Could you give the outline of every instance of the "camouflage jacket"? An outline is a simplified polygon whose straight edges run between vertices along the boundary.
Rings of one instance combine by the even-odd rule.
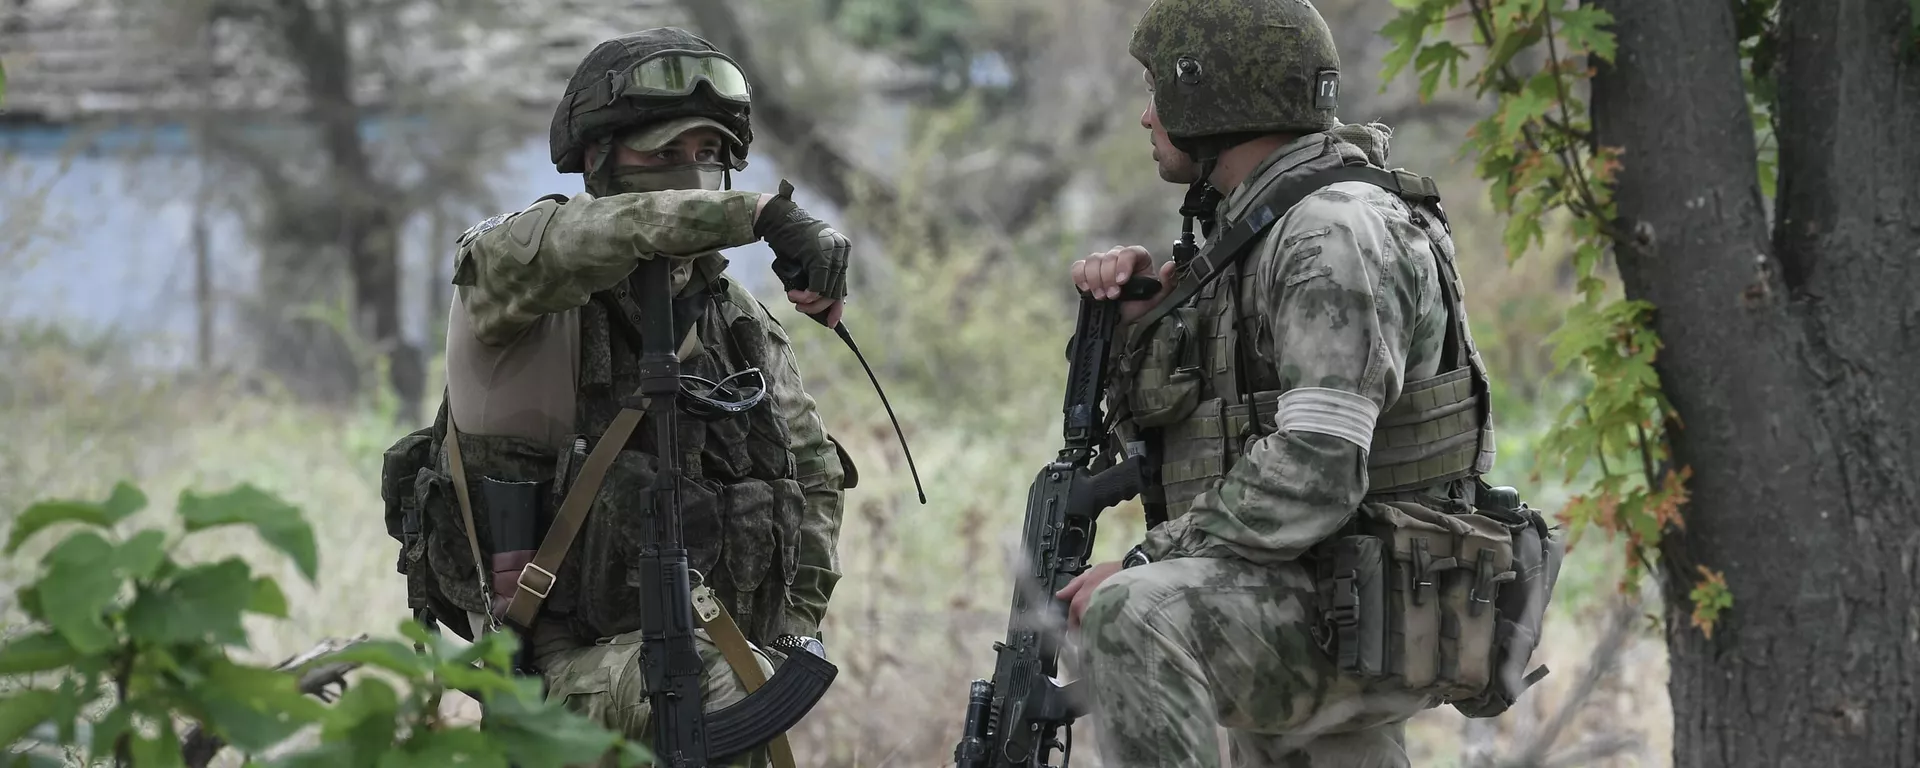
[[[678,190],[595,198],[585,192],[565,201],[549,195],[523,211],[487,220],[462,235],[455,266],[457,297],[449,325],[449,386],[463,430],[475,432],[468,415],[486,409],[485,419],[530,439],[549,443],[572,429],[574,418],[572,382],[580,376],[580,310],[594,294],[620,286],[643,258],[674,258],[674,290],[686,291],[697,267],[716,275],[726,266],[718,250],[752,243],[757,192]],[[767,330],[774,362],[766,372],[770,402],[788,426],[788,442],[804,501],[795,556],[797,571],[787,595],[783,628],[789,634],[814,635],[839,577],[836,544],[842,516],[843,454],[824,428],[813,398],[806,392],[787,335],[763,305],[747,300],[752,319]],[[551,386],[536,386],[542,394],[520,398],[560,402],[485,402],[503,397],[509,375],[550,375],[553,369],[571,365],[573,370]],[[460,390],[462,375],[487,383],[468,383],[472,397]],[[455,350],[464,339],[474,350]]]
[[[1168,503],[1191,501],[1186,512],[1149,532],[1141,548],[1154,560],[1184,556],[1233,556],[1264,564],[1291,560],[1341,527],[1368,493],[1368,446],[1378,414],[1394,406],[1405,383],[1436,375],[1449,319],[1432,250],[1411,220],[1412,210],[1396,195],[1369,184],[1346,181],[1309,195],[1280,219],[1240,262],[1244,344],[1254,392],[1279,401],[1277,423],[1264,423],[1224,473],[1191,499],[1168,498]],[[1220,203],[1218,232],[1233,224],[1270,183],[1365,157],[1374,165],[1384,164],[1384,135],[1356,144],[1341,139],[1359,126],[1343,126],[1335,132],[1311,133],[1275,151]],[[1206,376],[1231,375],[1231,363],[1208,361]],[[1233,300],[1202,295],[1195,302]]]

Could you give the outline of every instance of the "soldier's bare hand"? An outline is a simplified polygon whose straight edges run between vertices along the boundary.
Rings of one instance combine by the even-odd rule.
[[[1121,287],[1134,275],[1153,273],[1155,269],[1152,255],[1143,246],[1118,246],[1103,253],[1096,253],[1074,263],[1071,272],[1076,287],[1097,299],[1112,299],[1120,295]],[[1151,299],[1119,302],[1122,322],[1131,322],[1146,314],[1173,290],[1174,263],[1170,260],[1158,268],[1161,290]]]
[[[1068,616],[1070,628],[1079,629],[1082,616],[1086,610],[1092,595],[1104,581],[1123,568],[1119,561],[1095,564],[1074,578],[1070,583],[1055,594],[1057,598],[1070,601]]]
[[[789,290],[787,296],[797,309],[829,328],[834,328],[839,324],[844,310],[844,299],[830,299],[810,290]]]

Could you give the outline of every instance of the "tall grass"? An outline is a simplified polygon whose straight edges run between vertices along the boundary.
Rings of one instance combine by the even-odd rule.
[[[824,703],[793,736],[806,765],[935,766],[950,763],[969,680],[991,672],[992,644],[1003,630],[1025,490],[1034,473],[1058,448],[1064,344],[1071,325],[1071,296],[1055,280],[1073,254],[1055,253],[1025,264],[1001,264],[956,248],[943,254],[895,254],[898,289],[861,297],[849,319],[896,405],[927,485],[928,505],[919,505],[891,429],[860,368],[831,334],[805,321],[788,322],[824,419],[859,465],[860,485],[849,493],[839,550],[843,578],[822,631],[843,673]],[[306,407],[270,385],[236,378],[185,378],[124,364],[125,341],[79,339],[58,331],[11,329],[0,336],[0,435],[0,507],[9,517],[35,498],[99,495],[122,477],[140,482],[162,508],[182,488],[218,489],[244,480],[281,495],[303,508],[321,541],[321,577],[309,586],[282,561],[257,558],[285,586],[293,608],[289,620],[254,625],[255,653],[261,661],[285,656],[328,634],[389,633],[405,615],[403,584],[393,568],[397,545],[384,534],[377,488],[380,452],[410,426],[393,422],[390,404],[377,398],[346,414]],[[1568,565],[1541,656],[1554,670],[1514,713],[1495,721],[1469,722],[1444,708],[1420,714],[1409,727],[1408,748],[1419,766],[1469,765],[1488,754],[1510,754],[1571,695],[1606,620],[1607,600],[1618,566],[1596,542],[1577,549]],[[1645,745],[1597,765],[1663,765],[1668,748],[1663,646],[1640,622],[1631,629],[1616,670],[1587,692],[1591,704],[1558,739],[1560,744],[1625,733]],[[1565,489],[1529,485],[1524,475],[1530,424],[1509,422],[1502,427],[1503,484],[1524,485],[1537,507],[1558,504]],[[1103,557],[1118,557],[1144,530],[1137,504],[1109,511],[1098,543]],[[250,533],[198,540],[194,556],[258,551]],[[0,568],[7,596],[39,552],[31,549]],[[1077,733],[1074,765],[1098,765],[1091,724]],[[796,316],[768,296],[780,318]],[[18,623],[17,609],[8,603],[4,620]]]

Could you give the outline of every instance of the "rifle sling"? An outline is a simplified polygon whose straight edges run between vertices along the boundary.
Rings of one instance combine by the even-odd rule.
[[[465,530],[466,537],[476,569],[476,574],[483,599],[489,600],[492,592],[491,581],[486,572],[487,565],[477,538],[477,529],[471,507],[469,486],[466,480],[463,459],[459,444],[459,432],[454,422],[449,390],[443,392],[443,398],[449,401],[446,415],[447,437],[445,444],[451,477]]]
[[[1285,214],[1307,196],[1329,185],[1351,181],[1369,183],[1395,193],[1412,204],[1439,202],[1437,186],[1428,178],[1403,170],[1388,170],[1366,165],[1347,165],[1276,182],[1252,204],[1244,215],[1217,238],[1210,240],[1181,273],[1178,285],[1169,295],[1133,324],[1129,332],[1129,348],[1139,342],[1139,336],[1167,314],[1185,303],[1240,258]]]
[[[557,580],[556,575],[580,528],[614,457],[628,442],[648,403],[641,401],[639,410],[625,409],[617,416],[584,464],[574,486],[569,492],[534,557],[521,571],[507,609],[507,618],[523,630],[531,630],[540,608]],[[458,436],[450,404],[447,413],[448,438],[445,443],[452,480],[483,595],[492,595],[491,580],[484,571],[486,561],[478,539]],[[698,347],[697,329],[688,327],[680,349],[683,356]],[[530,574],[535,579],[532,586],[527,582]],[[450,391],[442,395],[450,401]]]
[[[696,594],[695,618],[717,646],[728,664],[740,678],[747,693],[752,694],[767,682],[753,655],[751,645],[725,608],[705,587],[699,589],[707,594]],[[785,732],[775,736],[768,746],[773,768],[794,768],[795,762]],[[808,651],[800,650],[795,652],[804,653]]]
[[[641,411],[623,407],[591,452],[563,502],[533,559],[524,566],[516,581],[515,592],[508,604],[507,619],[524,630],[531,630],[542,605],[557,580],[556,574],[584,522],[608,469],[616,455],[625,447],[641,417]]]

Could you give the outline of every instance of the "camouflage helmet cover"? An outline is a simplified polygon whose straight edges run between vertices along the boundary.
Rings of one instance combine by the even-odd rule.
[[[645,59],[668,50],[709,52],[727,58],[706,40],[681,28],[660,27],[622,35],[597,44],[579,64],[556,108],[550,128],[550,156],[559,173],[584,173],[585,148],[608,134],[682,117],[705,117],[720,123],[736,141],[731,166],[743,168],[747,147],[752,141],[748,104],[718,98],[707,84],[687,96],[674,98],[616,98],[614,78]]]
[[[1309,133],[1334,128],[1339,64],[1337,50],[1326,22],[1308,0],[1155,0],[1135,26],[1129,53],[1147,68],[1154,89],[1153,102],[1160,122],[1176,146],[1191,153],[1199,138],[1226,134]]]

